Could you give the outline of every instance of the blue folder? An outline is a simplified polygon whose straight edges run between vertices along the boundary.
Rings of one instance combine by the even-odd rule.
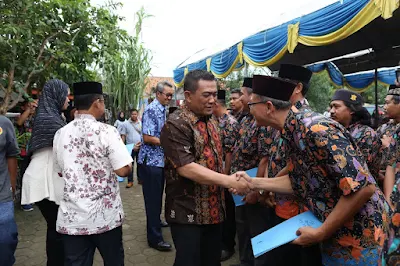
[[[133,148],[135,144],[127,144],[126,147],[130,155],[132,152]],[[125,179],[126,178],[117,176],[119,182],[123,182]]]
[[[244,196],[236,195],[232,194],[234,202],[236,207],[244,205],[246,203],[243,200]],[[256,177],[258,168],[254,168],[252,169],[246,171],[246,172],[249,176],[253,178]]]
[[[281,223],[270,229],[262,233],[251,239],[252,246],[254,257],[258,257],[275,248],[293,241],[299,237],[295,234],[299,228],[307,226],[315,228],[321,227],[322,223],[309,211],[307,211]]]

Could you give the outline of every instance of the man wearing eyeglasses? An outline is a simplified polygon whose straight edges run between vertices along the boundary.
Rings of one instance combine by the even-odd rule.
[[[143,114],[142,123],[143,145],[140,150],[138,160],[138,173],[142,180],[142,186],[145,203],[147,222],[147,238],[149,246],[160,251],[167,251],[171,250],[171,245],[164,241],[161,230],[163,225],[160,218],[162,205],[162,198],[165,180],[164,175],[164,153],[160,143],[160,134],[166,120],[166,106],[168,106],[172,98],[174,91],[173,86],[169,83],[164,81],[157,84],[156,89],[156,99],[149,104],[145,109]]]
[[[243,117],[240,122],[240,129],[239,133],[240,137],[236,142],[232,152],[231,173],[235,173],[238,171],[246,171],[258,167],[257,176],[264,176],[267,165],[270,152],[270,143],[266,142],[272,131],[267,128],[257,126],[255,118],[250,112],[250,105],[249,104],[252,93],[252,78],[245,78],[241,90],[240,100],[243,105]],[[262,206],[258,201],[259,194],[253,191],[245,196],[245,205],[236,207],[235,213],[236,223],[236,229],[238,237],[240,264],[236,266],[243,266],[252,265],[256,266],[263,265],[269,265],[272,259],[266,254],[255,259],[251,247],[251,238],[265,231],[270,228],[272,210],[266,206]]]

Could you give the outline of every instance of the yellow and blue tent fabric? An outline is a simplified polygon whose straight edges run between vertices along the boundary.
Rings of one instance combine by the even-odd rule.
[[[353,91],[358,92],[363,92],[371,88],[375,83],[375,70],[366,71],[362,72],[343,75],[334,63],[330,62],[326,62],[324,63],[319,63],[307,66],[312,72],[317,73],[324,71],[327,71],[331,80],[336,87],[345,87]],[[378,82],[387,85],[393,84],[396,79],[396,69],[400,69],[400,67],[393,67],[391,68],[383,68],[377,70],[377,78]]]
[[[377,18],[382,17],[386,19],[390,18],[395,10],[399,7],[399,0],[342,0],[312,13],[290,21],[258,33],[247,38],[225,50],[197,62],[184,66],[178,68],[174,70],[174,82],[180,88],[183,84],[183,80],[186,73],[191,70],[198,69],[206,70],[211,72],[218,78],[223,78],[229,75],[233,71],[241,68],[246,63],[255,66],[269,66],[279,61],[287,52],[294,53],[296,46],[300,43],[307,46],[321,46],[330,44],[344,39],[353,34]]]

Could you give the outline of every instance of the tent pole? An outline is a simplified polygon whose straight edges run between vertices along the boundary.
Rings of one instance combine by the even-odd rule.
[[[375,78],[374,76],[375,80],[375,111],[376,109],[375,116],[376,126],[378,125],[379,121],[379,117],[378,102],[379,98],[378,100],[378,70],[376,66],[375,68]]]

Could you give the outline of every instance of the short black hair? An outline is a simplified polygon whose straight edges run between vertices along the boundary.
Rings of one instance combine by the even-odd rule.
[[[237,93],[237,94],[241,95],[242,94],[240,89],[238,88],[234,88],[236,89],[231,90],[231,94]]]
[[[75,106],[77,109],[78,110],[88,110],[97,99],[100,99],[104,97],[100,94],[86,94],[84,95],[75,95],[74,100]]]
[[[136,109],[132,109],[131,108],[130,113],[134,112],[138,112],[138,110]]]
[[[194,71],[190,71],[185,77],[184,82],[184,91],[186,91],[195,92],[198,88],[198,81],[201,80],[214,81],[216,80],[214,75],[211,73],[204,70],[192,70]]]

